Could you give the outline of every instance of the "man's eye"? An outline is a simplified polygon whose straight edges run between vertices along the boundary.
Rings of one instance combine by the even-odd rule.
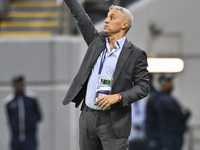
[[[114,17],[110,17],[111,20],[115,18]]]

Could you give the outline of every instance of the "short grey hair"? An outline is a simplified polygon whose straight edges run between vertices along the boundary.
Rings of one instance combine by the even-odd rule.
[[[128,30],[132,27],[134,18],[130,11],[127,9],[123,7],[115,5],[111,5],[109,8],[109,10],[114,10],[112,9],[117,10],[118,10],[123,13],[127,15],[128,17],[128,23],[129,25],[127,31],[128,33]]]

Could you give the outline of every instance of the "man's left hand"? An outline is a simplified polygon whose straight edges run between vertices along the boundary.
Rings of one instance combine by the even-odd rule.
[[[107,95],[103,96],[96,101],[95,104],[98,104],[98,108],[99,107],[104,110],[105,110],[110,106],[118,102],[119,99],[118,94],[113,94],[115,95]]]

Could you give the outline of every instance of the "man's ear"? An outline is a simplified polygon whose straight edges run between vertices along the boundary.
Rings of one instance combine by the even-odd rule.
[[[128,23],[127,21],[124,21],[122,25],[122,29],[125,30],[127,29],[129,24]]]

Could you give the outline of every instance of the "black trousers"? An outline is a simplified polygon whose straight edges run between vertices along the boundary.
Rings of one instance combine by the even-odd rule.
[[[32,134],[30,135],[26,135],[26,137],[24,141],[23,142],[19,140],[19,136],[18,135],[14,136],[13,134],[11,141],[11,150],[37,150],[37,145],[36,134]]]

